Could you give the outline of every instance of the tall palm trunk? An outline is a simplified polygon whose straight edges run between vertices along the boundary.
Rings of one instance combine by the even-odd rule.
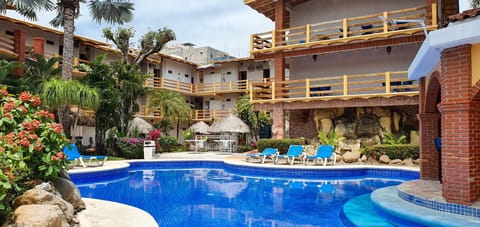
[[[74,28],[75,12],[74,8],[70,7],[65,7],[64,12],[64,26],[63,49],[62,76],[63,80],[68,80],[72,79],[73,64],[74,46]],[[64,105],[61,109],[60,115],[62,115],[61,123],[67,138],[71,138],[71,128],[70,109],[68,105]]]
[[[74,8],[66,7],[64,10],[64,27],[63,48],[63,52],[62,73],[62,77],[64,80],[68,80],[72,78],[73,65],[74,45],[74,28],[75,12]]]

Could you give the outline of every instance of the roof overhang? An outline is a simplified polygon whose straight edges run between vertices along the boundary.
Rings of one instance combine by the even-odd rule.
[[[279,0],[244,0],[244,3],[253,9],[262,14],[273,21],[275,21],[275,2]],[[311,0],[285,0],[286,2],[287,8],[293,7],[300,4],[310,1]]]
[[[480,26],[480,17],[474,17],[452,23],[446,28],[430,32],[428,36],[417,53],[413,61],[408,68],[408,75],[409,79],[416,80],[429,75],[436,65],[440,62],[441,52],[445,49],[466,44],[475,44],[480,43],[480,34],[479,30]]]
[[[63,32],[59,30],[47,27],[32,23],[22,20],[17,19],[3,15],[0,15],[0,20],[6,21],[12,23],[26,26],[31,28],[40,30],[46,32],[55,34],[61,36],[63,36]],[[77,35],[73,37],[77,40],[81,41],[83,44],[91,46],[97,48],[106,48],[110,47],[110,44],[85,37]]]

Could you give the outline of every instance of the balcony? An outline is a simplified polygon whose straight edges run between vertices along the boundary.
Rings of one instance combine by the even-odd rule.
[[[221,118],[226,116],[232,111],[230,110],[222,110],[206,109],[202,109],[200,110],[195,110],[193,111],[191,119],[194,121],[203,121],[210,122],[214,120],[215,119]],[[147,112],[147,110],[146,106],[142,106],[136,116],[148,120],[157,121],[162,119],[161,113],[158,111],[151,112]]]
[[[394,72],[385,72],[379,73],[325,77],[312,78],[296,80],[290,80],[278,82],[251,83],[250,95],[251,103],[269,103],[298,101],[331,100],[340,99],[345,100],[359,98],[366,99],[376,97],[411,96],[418,96],[418,84],[414,81],[408,79],[407,71],[398,71]]]
[[[150,78],[146,80],[144,86],[152,88],[156,88],[172,90],[177,92],[186,94],[190,95],[203,96],[214,95],[228,93],[247,93],[249,80],[243,80],[224,82],[202,83],[193,84],[167,79],[163,77],[156,77],[154,78]]]
[[[300,49],[306,49],[314,47],[320,47],[342,45],[352,43],[366,42],[374,40],[383,40],[396,37],[405,37],[424,33],[437,28],[437,5],[433,4],[430,6],[425,6],[385,12],[362,16],[310,24],[262,33],[252,34],[251,39],[250,51],[251,55],[260,54],[273,53],[277,51],[288,51]]]
[[[77,67],[79,64],[83,64],[87,65],[91,62],[90,61],[77,58],[78,57],[74,57],[73,62],[73,67],[72,76],[76,78],[80,78],[86,76],[87,74],[88,73],[84,71],[77,68]],[[61,56],[57,54],[49,53],[45,53],[45,58],[49,58],[54,57],[60,58],[60,61],[54,66],[57,67],[61,67],[62,63],[62,56]]]
[[[216,119],[222,118],[227,116],[231,111],[229,110],[217,110],[207,109],[203,109],[201,110],[196,110],[194,111],[194,115],[192,118],[193,121],[203,121],[210,122]]]

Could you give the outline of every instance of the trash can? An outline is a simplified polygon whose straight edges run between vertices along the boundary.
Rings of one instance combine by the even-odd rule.
[[[155,151],[155,141],[153,140],[145,140],[144,143],[144,159],[153,159],[153,158]]]

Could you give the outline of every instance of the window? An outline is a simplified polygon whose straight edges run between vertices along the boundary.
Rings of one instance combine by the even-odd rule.
[[[172,70],[168,70],[168,74],[172,74],[174,72]]]
[[[230,75],[232,74],[232,72],[228,72],[225,74]]]
[[[263,78],[270,78],[270,69],[263,69]]]
[[[185,77],[188,78],[189,78],[189,74],[185,74]]]
[[[210,74],[214,74],[216,73],[212,71],[211,73],[210,71]]]
[[[14,36],[14,32],[6,30],[5,33],[6,35],[10,36]]]
[[[239,80],[247,80],[247,72],[245,71],[240,71],[239,74]]]
[[[232,100],[230,99],[226,99],[227,102],[230,102]]]
[[[50,45],[54,45],[54,41],[50,40],[46,40],[46,44]]]

